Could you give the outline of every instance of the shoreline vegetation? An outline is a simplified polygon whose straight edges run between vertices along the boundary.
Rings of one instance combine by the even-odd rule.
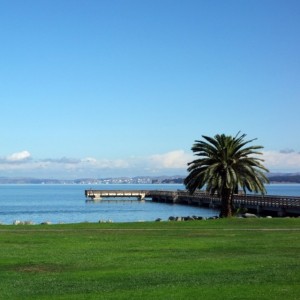
[[[162,222],[95,224],[74,224],[43,226],[0,226],[1,279],[0,284],[2,299],[181,299],[297,299],[300,293],[299,281],[300,277],[300,218],[252,219],[240,219],[232,218],[212,220],[208,222]]]

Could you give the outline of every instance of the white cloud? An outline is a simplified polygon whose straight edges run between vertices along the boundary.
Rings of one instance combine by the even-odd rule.
[[[97,159],[96,159],[92,157],[87,157],[81,160],[83,163],[91,163],[92,164],[97,163]]]
[[[292,149],[288,148],[286,149],[284,149],[280,150],[280,153],[286,154],[296,152]]]
[[[78,159],[63,157],[62,158],[56,159],[44,159],[41,161],[48,163],[67,164],[76,164],[80,163],[80,160]]]
[[[294,151],[276,152],[278,151],[264,151],[263,153],[264,165],[272,171],[273,170],[286,171],[300,171],[300,153],[298,153]]]
[[[99,169],[103,168],[107,169],[122,168],[126,168],[130,166],[128,162],[128,161],[120,159],[110,160],[106,159],[102,159],[98,160],[98,159],[92,157],[88,157],[81,160],[81,165],[84,166],[92,168],[99,168]]]
[[[157,168],[164,169],[164,168],[171,169],[185,169],[187,168],[187,164],[191,159],[192,161],[192,155],[186,153],[182,150],[176,150],[167,153],[161,154],[157,154],[150,156],[150,165]]]
[[[27,151],[25,150],[20,152],[14,153],[6,157],[7,162],[17,162],[26,161],[30,159],[31,158],[31,154]]]

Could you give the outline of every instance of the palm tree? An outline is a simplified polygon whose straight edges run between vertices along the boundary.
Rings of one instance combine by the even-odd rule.
[[[207,192],[212,195],[217,193],[221,200],[221,217],[231,217],[233,213],[233,195],[238,192],[238,189],[243,189],[244,193],[247,191],[265,194],[266,192],[264,184],[269,182],[264,173],[269,171],[261,164],[262,160],[254,156],[263,154],[257,150],[264,148],[261,146],[249,146],[248,144],[257,139],[244,141],[246,135],[238,133],[235,137],[223,134],[214,136],[214,138],[206,136],[202,136],[205,141],[196,140],[191,150],[200,158],[188,163],[188,169],[189,175],[184,179],[184,184],[192,195],[196,189],[200,189],[205,186]]]

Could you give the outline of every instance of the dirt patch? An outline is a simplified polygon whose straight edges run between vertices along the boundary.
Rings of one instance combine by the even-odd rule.
[[[61,272],[62,269],[61,266],[48,264],[36,264],[32,265],[28,265],[20,266],[17,268],[16,267],[16,271],[26,273],[54,273]]]

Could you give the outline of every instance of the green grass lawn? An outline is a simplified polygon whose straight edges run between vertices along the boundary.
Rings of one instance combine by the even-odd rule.
[[[282,299],[300,299],[300,219],[240,219],[181,222],[106,224],[37,225],[31,226],[0,226],[0,299]]]

